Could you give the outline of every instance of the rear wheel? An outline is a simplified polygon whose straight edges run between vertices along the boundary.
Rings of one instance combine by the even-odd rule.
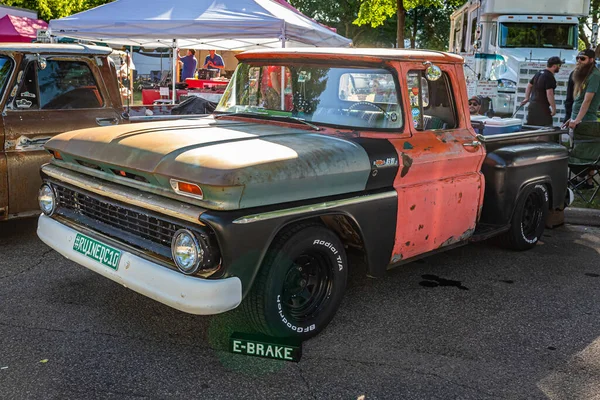
[[[276,238],[242,307],[256,330],[271,336],[284,337],[294,337],[302,340],[310,338],[323,330],[332,319],[340,304],[344,293],[347,279],[347,261],[342,241],[330,230],[320,225],[312,224],[298,224],[287,230]]]
[[[517,250],[526,250],[534,247],[542,236],[544,230],[549,208],[549,195],[548,190],[543,184],[537,184],[526,188],[518,200],[511,222],[511,228],[503,235],[503,241],[507,247]]]

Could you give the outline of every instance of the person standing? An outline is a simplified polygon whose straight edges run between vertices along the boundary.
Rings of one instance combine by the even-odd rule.
[[[574,130],[581,122],[597,122],[597,112],[600,105],[600,94],[598,94],[600,87],[600,72],[595,66],[595,54],[593,50],[589,49],[580,52],[577,57],[577,65],[573,73],[573,107],[568,126]]]
[[[196,70],[197,62],[195,55],[195,50],[191,49],[187,51],[187,55],[183,57],[179,58],[179,62],[183,65],[181,76],[181,81],[185,82],[186,78],[193,78]]]
[[[215,50],[209,50],[209,55],[206,56],[203,68],[215,71],[217,71],[217,76],[220,75],[220,71],[224,69],[225,65],[223,60],[221,56],[217,54]]]
[[[595,65],[595,51],[588,49],[580,52],[577,57],[577,64],[573,73],[573,106],[571,117],[566,123],[573,131],[573,147],[570,152],[569,163],[573,172],[580,173],[590,164],[595,161],[600,153],[600,125],[598,121],[597,112],[600,106],[600,72]],[[588,179],[583,188],[593,188],[593,181]],[[588,172],[593,175],[593,171]]]
[[[556,113],[556,106],[554,92],[557,85],[554,74],[558,73],[563,62],[559,57],[553,56],[548,59],[547,64],[547,68],[535,74],[528,84],[526,91],[525,98],[521,103],[522,106],[530,102],[528,111],[526,124],[536,126],[553,126],[552,118]]]

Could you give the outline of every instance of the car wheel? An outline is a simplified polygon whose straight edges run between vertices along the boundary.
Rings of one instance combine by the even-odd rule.
[[[526,188],[520,197],[518,201],[511,220],[511,227],[503,236],[503,241],[506,246],[515,250],[526,250],[534,247],[542,236],[545,227],[545,223],[549,209],[549,195],[548,190],[543,184],[536,184]]]
[[[325,328],[332,319],[340,304],[345,290],[347,278],[347,260],[343,244],[336,234],[321,225],[311,224],[298,224],[286,230],[275,239],[265,259],[250,291],[243,303],[242,307],[255,329],[265,334],[277,337],[289,337],[304,340],[314,336]]]

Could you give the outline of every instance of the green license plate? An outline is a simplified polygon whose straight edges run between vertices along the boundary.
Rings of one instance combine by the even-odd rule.
[[[73,247],[74,250],[116,271],[118,267],[121,255],[121,251],[113,248],[100,242],[81,234],[77,234]]]

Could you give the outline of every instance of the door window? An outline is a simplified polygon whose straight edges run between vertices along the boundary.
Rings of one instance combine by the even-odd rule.
[[[450,80],[447,74],[443,72],[441,77],[436,81],[430,81],[426,79],[422,70],[410,70],[407,77],[408,93],[411,104],[411,113],[414,127],[418,130],[438,130],[453,129],[457,127],[457,123],[455,101],[451,89]]]
[[[35,62],[30,62],[27,66],[20,86],[14,101],[13,108],[19,110],[34,109],[38,109],[39,104],[38,99],[39,98],[37,86]]]
[[[39,103],[40,109],[74,109],[99,108],[103,106],[103,101],[91,70],[86,63],[78,61],[69,61],[47,60],[47,66],[43,69],[38,69]]]
[[[0,100],[2,96],[6,85],[10,77],[12,71],[12,67],[13,63],[11,59],[5,56],[0,56]]]

